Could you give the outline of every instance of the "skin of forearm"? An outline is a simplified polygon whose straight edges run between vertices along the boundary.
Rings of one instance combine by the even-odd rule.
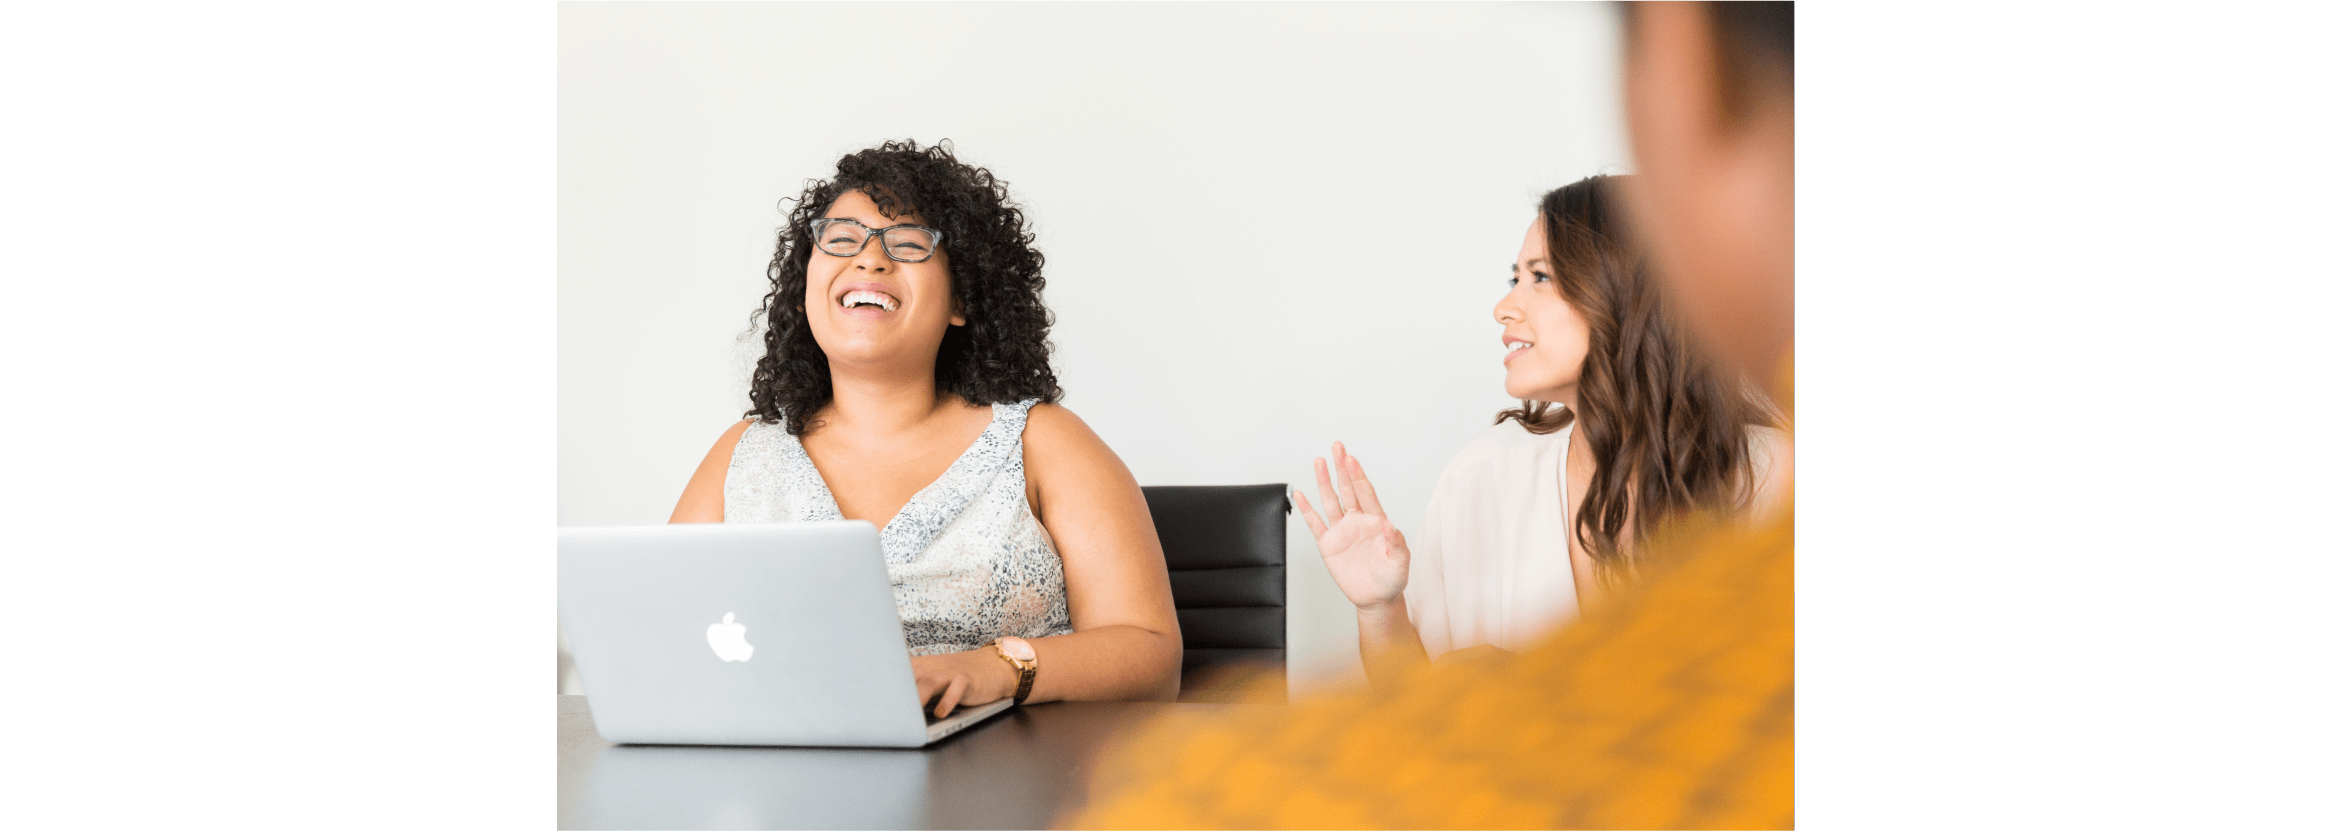
[[[1412,668],[1428,666],[1429,660],[1416,628],[1410,621],[1404,601],[1400,597],[1372,607],[1357,607],[1360,648],[1367,678],[1376,685],[1392,682]]]
[[[1083,700],[1176,700],[1180,684],[1181,642],[1173,633],[1161,633],[1130,625],[1109,625],[1067,635],[1029,640],[1038,654],[1038,670],[1028,701]]]

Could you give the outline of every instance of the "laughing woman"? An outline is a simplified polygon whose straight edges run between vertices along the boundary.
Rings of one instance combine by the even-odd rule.
[[[842,157],[831,180],[811,182],[779,234],[764,306],[765,350],[752,381],[748,417],[724,432],[692,477],[670,522],[781,522],[859,519],[876,524],[922,701],[938,713],[1008,697],[1023,701],[1175,698],[1181,647],[1164,561],[1141,491],[1121,460],[1076,415],[1055,403],[1061,393],[1048,359],[1041,256],[1003,184],[988,171],[957,162],[949,146],[891,142]]]

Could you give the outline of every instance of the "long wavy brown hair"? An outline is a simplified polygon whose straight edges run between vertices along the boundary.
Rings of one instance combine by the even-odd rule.
[[[1669,518],[1696,512],[1724,514],[1744,506],[1755,494],[1748,427],[1773,423],[1768,407],[1732,375],[1713,366],[1687,337],[1685,325],[1667,304],[1628,228],[1615,192],[1626,176],[1593,176],[1547,193],[1540,202],[1554,286],[1589,325],[1589,350],[1581,368],[1574,413],[1546,402],[1524,401],[1495,420],[1516,419],[1531,433],[1552,433],[1581,420],[1583,435],[1597,464],[1584,499],[1575,510],[1571,533],[1593,560],[1602,588],[1617,589],[1638,576],[1643,542]]]

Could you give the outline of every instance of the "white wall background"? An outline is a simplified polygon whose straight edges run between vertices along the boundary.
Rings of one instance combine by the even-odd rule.
[[[1619,117],[1613,13],[1598,4],[560,4],[558,14],[559,524],[661,523],[710,443],[748,407],[749,317],[763,292],[779,204],[847,152],[890,138],[953,139],[960,159],[993,169],[1028,211],[1044,253],[1064,401],[1114,447],[1143,484],[1312,483],[1311,460],[1339,438],[1361,456],[1397,522],[1416,529],[1435,476],[1452,453],[1511,401],[1501,392],[1499,328],[1489,317],[1540,192],[1590,174],[1631,171]],[[1293,683],[1360,677],[1351,609],[1329,581],[1303,524],[1292,518],[1289,631]],[[807,91],[842,82],[871,85],[866,101],[815,100]]]

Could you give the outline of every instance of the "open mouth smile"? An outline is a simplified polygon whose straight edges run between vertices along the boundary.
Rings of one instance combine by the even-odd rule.
[[[881,292],[866,290],[855,290],[844,293],[838,300],[840,306],[848,309],[865,308],[878,309],[885,312],[895,311],[899,304],[897,299]]]
[[[890,291],[891,287],[887,284],[867,281],[837,287],[839,292],[834,299],[835,304],[846,313],[854,317],[867,318],[879,318],[892,314],[900,308],[902,301]]]

